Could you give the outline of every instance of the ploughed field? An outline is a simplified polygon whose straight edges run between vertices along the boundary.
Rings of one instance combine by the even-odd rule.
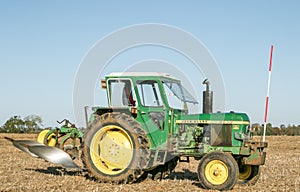
[[[60,166],[49,163],[41,159],[35,158],[15,148],[12,143],[4,139],[4,136],[10,137],[16,139],[36,140],[36,135],[24,134],[0,134],[0,191],[92,191],[99,191],[103,192],[120,191],[174,191],[206,191],[199,184],[197,174],[198,161],[191,159],[190,163],[179,162],[174,172],[166,179],[159,181],[155,181],[148,179],[142,182],[138,183],[122,185],[99,183],[90,179],[85,176],[86,174],[71,169],[63,170]],[[267,153],[266,163],[262,168],[261,176],[257,184],[253,186],[242,186],[236,185],[232,191],[295,191],[300,192],[300,136],[271,136],[266,139],[269,143],[269,147],[266,149]],[[79,160],[76,160],[76,163],[81,165]]]

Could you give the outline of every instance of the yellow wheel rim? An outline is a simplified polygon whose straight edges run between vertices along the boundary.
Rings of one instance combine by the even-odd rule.
[[[47,134],[50,130],[45,130],[41,131],[38,135],[37,140],[37,142],[44,144],[45,138]],[[54,137],[53,139],[54,134],[52,134],[48,136],[47,141],[47,145],[50,146],[54,146],[56,145],[56,141]]]
[[[90,148],[90,153],[91,159],[96,168],[103,173],[111,175],[115,175],[125,170],[130,164],[133,157],[133,143],[130,137],[126,131],[120,127],[115,125],[109,125],[102,128],[95,133],[91,141]]]
[[[225,163],[219,160],[212,160],[206,165],[205,170],[205,174],[206,178],[211,184],[216,185],[220,185],[222,184],[227,180],[228,176],[228,168]]]
[[[252,172],[252,168],[251,165],[243,165],[239,170],[239,180],[245,180],[249,178]]]

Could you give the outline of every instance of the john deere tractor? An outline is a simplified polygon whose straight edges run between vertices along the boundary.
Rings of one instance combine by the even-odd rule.
[[[90,175],[102,182],[125,183],[131,183],[146,176],[155,179],[161,179],[167,177],[176,166],[178,161],[188,161],[192,157],[199,161],[198,172],[199,181],[204,188],[209,189],[225,190],[230,189],[237,183],[250,185],[256,183],[260,174],[260,165],[264,165],[266,154],[263,150],[267,146],[267,142],[253,142],[251,133],[249,117],[244,113],[212,113],[213,92],[209,89],[209,82],[205,80],[206,89],[203,93],[203,114],[189,114],[188,106],[199,103],[193,97],[181,84],[179,80],[167,74],[155,73],[111,73],[101,83],[107,94],[108,102],[108,107],[94,107],[83,140],[82,159]]]
[[[189,162],[190,158],[199,159],[198,172],[198,177],[201,185],[206,189],[227,190],[233,188],[236,183],[248,185],[253,185],[258,181],[260,174],[260,165],[264,165],[266,154],[263,150],[267,147],[267,142],[253,142],[249,118],[245,113],[230,112],[226,113],[213,113],[213,93],[210,89],[209,80],[204,81],[206,89],[203,93],[203,114],[189,114],[189,107],[198,103],[193,97],[181,84],[179,80],[167,74],[157,73],[131,73],[113,73],[107,76],[101,82],[102,87],[106,90],[108,107],[93,107],[93,112],[87,123],[87,128],[83,134],[74,125],[65,120],[65,124],[60,128],[41,132],[38,138],[39,142],[15,140],[8,138],[15,146],[33,156],[43,158],[51,162],[61,164],[66,167],[79,167],[73,163],[72,159],[76,158],[80,151],[83,163],[90,176],[101,182],[118,183],[131,183],[147,178],[162,179],[168,176],[175,168],[178,161]]]

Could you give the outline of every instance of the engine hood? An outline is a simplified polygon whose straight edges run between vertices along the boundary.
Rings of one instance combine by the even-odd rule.
[[[235,113],[229,112],[231,113],[222,113],[202,114],[196,114],[182,115],[178,116],[177,120],[176,121],[177,124],[248,124],[246,125],[250,124],[250,121],[248,115],[244,113]]]

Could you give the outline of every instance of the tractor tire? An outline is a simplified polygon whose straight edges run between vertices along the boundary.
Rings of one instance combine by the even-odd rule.
[[[255,185],[259,179],[261,171],[260,170],[260,166],[256,165],[239,165],[239,175],[237,183],[241,185],[245,185],[250,186]]]
[[[207,154],[200,160],[198,168],[198,177],[201,185],[206,189],[211,189],[223,191],[224,190],[229,190],[233,188],[236,183],[238,179],[239,171],[238,165],[234,158],[229,154],[221,152],[211,152]]]
[[[150,153],[149,150],[150,144],[145,132],[142,128],[140,124],[135,121],[132,117],[122,113],[106,113],[96,118],[89,126],[83,140],[82,160],[89,173],[89,175],[100,182],[122,184],[135,182],[143,174],[143,170],[148,165]]]
[[[49,135],[46,139],[46,135],[51,131],[49,130],[44,130],[42,131],[38,134],[37,141],[38,142],[42,144],[43,144],[54,147],[55,145],[56,147],[56,139],[54,138],[55,134],[54,133]]]
[[[147,178],[149,178],[153,180],[161,180],[166,178],[170,175],[177,165],[178,157],[175,157],[163,165],[160,165],[151,170],[146,172],[148,174]]]

